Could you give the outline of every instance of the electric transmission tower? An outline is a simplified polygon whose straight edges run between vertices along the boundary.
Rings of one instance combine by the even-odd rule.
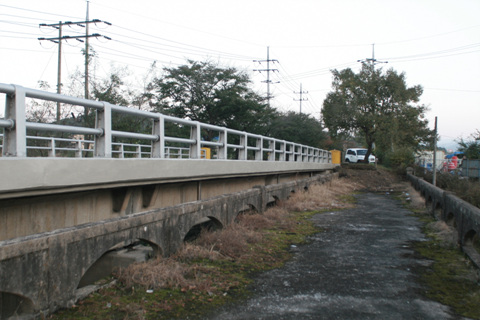
[[[388,63],[388,61],[379,61],[376,59],[375,58],[374,48],[374,44],[372,44],[372,58],[367,58],[363,60],[357,60],[357,62],[364,64],[368,63],[369,64],[374,68],[376,64],[384,63]]]
[[[110,40],[112,39],[97,33],[89,34],[88,29],[88,25],[92,23],[104,23],[111,26],[111,23],[104,21],[96,19],[92,20],[88,20],[88,7],[87,10],[87,20],[83,21],[74,22],[68,21],[65,22],[59,21],[59,23],[51,24],[47,24],[43,23],[38,25],[41,27],[51,27],[59,30],[58,37],[48,38],[38,38],[38,40],[43,41],[50,41],[58,44],[58,62],[57,85],[57,92],[59,95],[62,91],[61,74],[61,61],[62,45],[62,41],[67,40],[76,40],[82,43],[86,41],[85,64],[86,75],[85,73],[86,80],[85,84],[86,90],[85,88],[86,99],[88,99],[88,60],[89,56],[88,49],[88,39],[94,37],[96,38],[101,37]],[[75,25],[86,28],[86,35],[71,36],[62,34],[62,26],[70,26]],[[57,105],[56,116],[57,121],[60,120],[60,104],[58,101]]]
[[[303,93],[304,94],[308,94],[308,91],[302,91],[302,85],[300,82],[300,91],[298,92],[292,92],[295,94],[299,94],[299,99],[294,99],[294,101],[299,101],[300,107],[300,115],[302,112],[302,101],[308,101],[308,98],[302,98]]]
[[[270,101],[271,97],[270,90],[270,84],[279,83],[279,81],[273,83],[270,79],[270,72],[278,72],[278,69],[271,69],[270,66],[270,62],[275,63],[279,61],[275,59],[270,59],[269,52],[269,47],[267,47],[267,59],[265,60],[254,60],[254,62],[258,62],[260,65],[263,61],[267,63],[267,65],[266,69],[255,69],[252,71],[263,72],[267,72],[267,80],[263,81],[261,81],[267,83],[267,101],[269,108],[270,106]]]

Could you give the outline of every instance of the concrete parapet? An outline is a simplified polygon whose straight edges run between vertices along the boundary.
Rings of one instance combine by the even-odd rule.
[[[453,194],[443,190],[411,174],[407,174],[409,179],[416,190],[420,191],[425,200],[427,209],[438,219],[444,221],[448,224],[456,229],[458,233],[459,244],[475,264],[480,268],[480,254],[475,247],[474,243],[479,241],[480,231],[480,209],[457,197]]]

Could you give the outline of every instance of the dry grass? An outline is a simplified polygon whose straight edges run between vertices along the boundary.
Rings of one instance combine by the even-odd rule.
[[[187,242],[182,245],[184,246],[171,258],[181,261],[186,261],[201,260],[205,259],[207,260],[216,261],[220,259],[226,259],[221,253],[217,251],[212,247],[208,248],[191,243]]]
[[[288,201],[283,204],[286,210],[295,212],[312,211],[326,209],[351,207],[352,203],[343,201],[340,196],[350,194],[355,191],[362,189],[362,185],[349,179],[341,179],[343,180],[336,179],[322,185],[316,185],[310,186],[308,192],[295,193]]]
[[[212,271],[195,263],[201,260],[220,261],[239,261],[252,259],[252,247],[264,239],[269,230],[276,229],[288,232],[293,229],[299,224],[294,218],[293,212],[316,211],[328,208],[345,208],[353,205],[342,200],[342,196],[362,188],[361,184],[345,179],[332,181],[322,185],[312,185],[307,192],[300,192],[293,195],[287,200],[261,214],[250,212],[245,213],[237,217],[237,222],[220,230],[210,232],[204,229],[198,238],[192,243],[185,243],[181,249],[173,256],[168,258],[157,258],[144,263],[133,264],[116,272],[116,277],[127,288],[140,287],[144,289],[177,288],[185,289],[192,288],[206,292],[214,291],[211,285],[214,281],[208,273]]]
[[[447,247],[456,248],[458,245],[458,234],[456,230],[452,227],[448,225],[443,221],[436,221],[429,223],[426,227],[435,238],[441,242],[439,242],[442,246]]]
[[[202,232],[199,238],[194,243],[200,247],[209,248],[218,252],[222,255],[235,260],[248,251],[249,247],[248,245],[252,243],[259,242],[262,238],[262,234],[239,223],[230,225],[223,229],[212,232]]]
[[[191,281],[186,278],[191,268],[186,264],[170,259],[165,259],[160,258],[156,259],[153,259],[143,263],[135,263],[126,268],[118,270],[116,273],[118,280],[122,282],[128,289],[136,286],[140,286],[146,289],[172,288],[185,287],[189,285]]]

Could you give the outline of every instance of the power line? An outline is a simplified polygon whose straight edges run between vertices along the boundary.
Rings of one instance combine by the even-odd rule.
[[[52,24],[44,24],[46,23],[39,24],[39,27],[51,27],[59,31],[58,37],[48,38],[42,37],[37,39],[40,41],[50,41],[58,44],[58,62],[57,85],[57,93],[60,94],[62,85],[61,80],[61,67],[62,41],[67,40],[73,39],[81,42],[88,41],[89,38],[94,37],[103,37],[111,41],[111,38],[101,35],[97,33],[93,34],[88,34],[88,25],[92,23],[104,23],[108,25],[112,25],[109,22],[98,20],[99,19],[89,20],[88,19],[84,21],[73,22],[69,21],[56,23]],[[85,35],[81,35],[71,36],[62,34],[62,27],[66,25],[76,25],[82,27],[87,27],[86,29],[87,31]],[[58,122],[60,120],[61,108],[60,102],[57,102],[56,118]],[[86,58],[86,71],[88,68],[88,58],[89,54],[86,50],[85,54]],[[86,82],[85,84],[86,88],[86,92],[88,92],[87,85],[88,87],[88,73],[86,73]],[[88,51],[88,44],[87,49]]]

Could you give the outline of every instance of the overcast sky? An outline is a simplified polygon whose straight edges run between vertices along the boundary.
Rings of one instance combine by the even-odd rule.
[[[392,68],[399,72],[404,72],[409,86],[420,85],[425,89],[420,101],[431,109],[427,114],[431,129],[437,115],[441,140],[439,145],[452,148],[454,139],[466,138],[480,128],[480,2],[476,0],[290,0],[244,0],[240,1],[220,0],[178,0],[172,1],[136,0],[90,0],[89,18],[103,20],[112,24],[90,24],[90,34],[97,33],[110,38],[91,38],[90,43],[98,55],[91,72],[93,77],[100,78],[113,69],[128,67],[128,81],[139,91],[154,60],[158,69],[183,65],[187,59],[218,62],[222,66],[235,68],[249,73],[257,91],[266,95],[266,74],[253,71],[267,68],[266,63],[258,64],[253,60],[266,60],[268,46],[272,62],[269,68],[278,70],[270,74],[271,81],[272,106],[281,111],[300,111],[300,84],[306,93],[302,96],[302,111],[318,118],[325,96],[331,89],[331,69],[351,68],[357,72],[361,66],[358,60],[372,58],[372,44],[375,44],[375,58],[389,63],[378,64],[377,68]],[[51,27],[39,27],[40,23],[51,24],[68,21],[85,21],[87,2],[83,0],[0,0],[0,82],[17,84],[38,89],[38,80],[48,81],[55,92],[57,77],[57,44],[50,41],[38,41],[39,37],[56,38],[59,31]],[[82,43],[73,40],[63,41],[62,78],[64,84],[77,69],[83,72]],[[63,26],[63,35],[80,35],[85,33],[83,28]]]

